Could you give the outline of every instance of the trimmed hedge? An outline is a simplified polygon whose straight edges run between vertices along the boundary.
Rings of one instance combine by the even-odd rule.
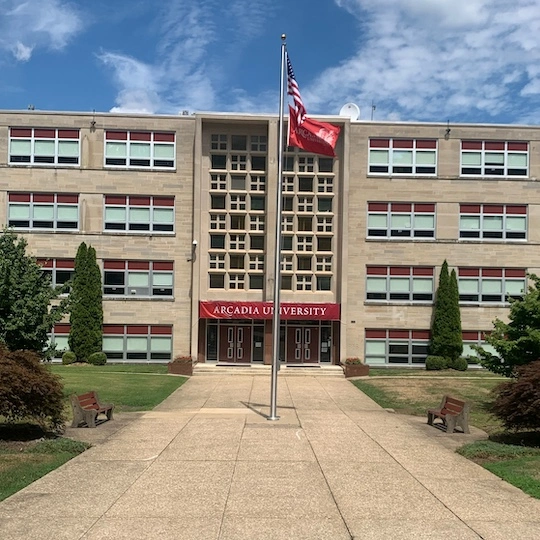
[[[77,361],[77,357],[76,357],[75,353],[74,353],[70,351],[67,351],[63,353],[62,358],[62,364],[67,365],[74,363]]]
[[[449,361],[446,357],[438,356],[431,355],[426,357],[426,370],[443,370],[448,368]]]
[[[88,358],[88,362],[91,364],[96,365],[105,365],[107,361],[107,357],[105,353],[103,352],[96,352],[91,354]]]

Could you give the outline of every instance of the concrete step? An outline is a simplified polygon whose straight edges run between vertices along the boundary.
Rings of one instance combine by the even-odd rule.
[[[197,363],[194,367],[193,376],[218,375],[237,375],[260,376],[271,376],[271,365],[252,364],[240,365],[221,364]],[[300,366],[280,365],[279,377],[286,376],[307,376],[344,377],[343,370],[340,366],[332,365],[306,366]]]

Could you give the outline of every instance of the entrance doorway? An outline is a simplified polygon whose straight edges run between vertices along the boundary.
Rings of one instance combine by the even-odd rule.
[[[287,328],[287,349],[286,362],[289,364],[311,364],[319,362],[319,328],[315,326],[291,326]]]
[[[219,361],[223,362],[238,363],[251,363],[251,326],[236,326],[223,324],[220,328],[219,351]]]

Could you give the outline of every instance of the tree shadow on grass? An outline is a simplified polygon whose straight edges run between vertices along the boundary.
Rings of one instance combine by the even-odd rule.
[[[27,423],[4,423],[0,422],[0,441],[24,441],[26,442],[44,438],[54,438],[58,436],[51,432],[45,430],[37,424]]]
[[[498,443],[536,448],[540,448],[540,431],[536,430],[536,431],[506,432],[502,432],[490,435],[490,440]]]

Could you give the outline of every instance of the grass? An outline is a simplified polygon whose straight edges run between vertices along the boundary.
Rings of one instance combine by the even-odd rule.
[[[84,443],[63,438],[28,442],[0,441],[0,501],[8,497],[83,452],[89,446]]]
[[[113,364],[104,366],[76,365],[62,366],[53,364],[50,368],[52,372],[61,376],[64,384],[64,393],[66,397],[74,393],[81,394],[91,390],[97,391],[101,401],[115,404],[115,411],[124,412],[150,410],[160,403],[187,380],[186,378],[167,376],[167,365],[125,365]]]
[[[482,378],[493,379],[495,378],[504,380],[504,378],[484,369],[470,369],[466,371],[446,370],[432,370],[428,371],[423,368],[414,369],[408,368],[370,368],[369,376],[374,377],[415,377],[438,378],[442,377],[471,378]]]
[[[150,410],[160,403],[188,379],[181,377],[167,376],[167,366],[150,364],[134,365],[112,364],[103,366],[77,365],[64,366],[60,365],[51,365],[49,369],[62,378],[66,400],[66,415],[71,418],[71,408],[68,402],[68,396],[74,393],[79,394],[92,390],[97,390],[101,401],[115,403],[115,411],[124,412]],[[46,435],[34,424],[2,424],[0,417],[0,500],[4,499],[60,466],[86,449],[88,445],[65,438],[53,438],[41,440]]]
[[[447,394],[469,401],[471,405],[470,424],[487,432],[492,440],[481,441],[466,445],[458,450],[460,454],[481,465],[501,478],[532,496],[540,499],[540,432],[520,433],[508,433],[503,431],[501,422],[489,413],[489,405],[491,401],[491,390],[505,378],[495,377],[491,372],[457,372],[451,371],[433,372],[410,370],[370,370],[370,378],[352,381],[356,386],[383,407],[393,409],[398,413],[425,416],[427,409],[438,405],[443,395]],[[432,373],[440,376],[434,379]],[[416,374],[418,378],[410,378]]]

